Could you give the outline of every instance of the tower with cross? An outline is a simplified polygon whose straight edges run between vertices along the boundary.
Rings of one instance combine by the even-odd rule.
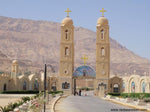
[[[72,19],[69,16],[69,12],[71,12],[68,7],[67,10],[64,12],[67,12],[67,17],[62,20],[61,27],[61,34],[60,51],[60,56],[59,73],[59,90],[60,90],[64,91],[64,94],[72,94],[72,88],[73,82],[72,80],[74,68],[74,27]]]
[[[99,96],[103,96],[105,92],[106,93],[109,92],[109,80],[110,64],[110,50],[109,33],[109,27],[107,18],[104,17],[104,12],[106,12],[106,9],[105,11],[103,7],[102,10],[99,11],[102,12],[102,17],[101,17],[97,20],[97,24],[96,28],[97,28],[96,34],[97,32],[96,43],[96,73],[95,88],[94,86],[95,90],[95,93]],[[99,88],[105,88],[103,89],[97,89]],[[102,91],[100,92],[99,90],[103,90],[103,93]],[[98,85],[103,85],[101,86],[100,86]],[[105,87],[101,87],[103,86],[104,86]]]

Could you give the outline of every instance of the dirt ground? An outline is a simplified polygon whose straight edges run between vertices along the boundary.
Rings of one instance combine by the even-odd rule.
[[[0,98],[0,106],[4,107],[5,106],[9,104],[10,103],[16,102],[21,98]]]

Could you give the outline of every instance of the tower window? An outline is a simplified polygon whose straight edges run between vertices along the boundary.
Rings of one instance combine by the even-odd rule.
[[[68,71],[66,70],[63,72],[66,74],[68,74]]]
[[[69,48],[67,46],[65,49],[65,55],[68,56],[69,54]]]
[[[66,30],[65,33],[66,40],[68,40],[68,30]]]
[[[101,39],[104,40],[104,30],[101,30]]]
[[[105,50],[103,46],[101,49],[101,55],[104,56],[105,56]]]

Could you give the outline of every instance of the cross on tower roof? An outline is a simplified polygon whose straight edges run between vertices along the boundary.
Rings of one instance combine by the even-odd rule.
[[[104,17],[104,12],[106,12],[106,9],[105,11],[103,7],[102,10],[99,11],[102,12],[102,17]]]
[[[64,11],[67,12],[67,17],[69,17],[69,12],[73,12],[71,10],[70,11],[68,7],[67,10]]]
[[[86,60],[88,60],[88,56],[87,58],[85,54],[84,57],[80,58],[83,59],[84,63],[84,67],[86,64]]]

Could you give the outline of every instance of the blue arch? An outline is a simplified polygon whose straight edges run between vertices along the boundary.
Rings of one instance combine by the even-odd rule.
[[[73,76],[81,76],[92,77],[96,77],[96,74],[94,70],[89,66],[82,66],[78,67],[73,73]]]

